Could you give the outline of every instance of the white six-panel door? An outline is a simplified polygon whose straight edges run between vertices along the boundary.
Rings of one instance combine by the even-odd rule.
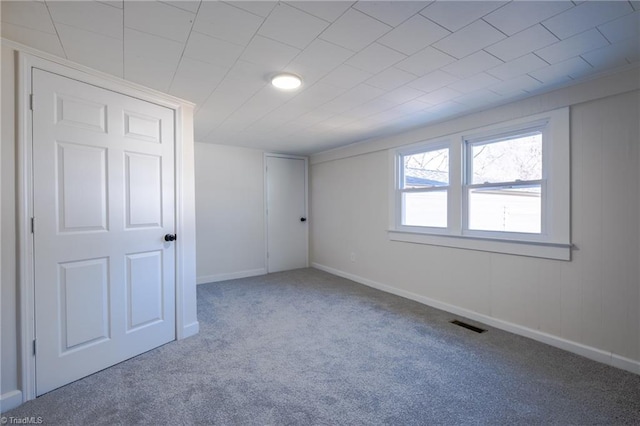
[[[36,313],[36,390],[39,395],[175,339],[175,243],[164,241],[164,235],[175,233],[174,156],[174,114],[170,109],[44,71],[33,69],[33,172],[35,309]]]
[[[307,186],[306,159],[266,155],[265,159],[266,163],[266,192],[267,214],[267,262],[268,272],[273,272],[308,267],[308,234],[306,196]]]

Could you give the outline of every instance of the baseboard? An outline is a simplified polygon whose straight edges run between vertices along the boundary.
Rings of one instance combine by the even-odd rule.
[[[23,403],[23,398],[22,391],[18,390],[14,390],[0,395],[0,413],[4,413],[15,408],[19,406]]]
[[[200,322],[196,321],[183,327],[182,333],[180,337],[179,336],[179,340],[187,338],[195,335],[199,333],[199,323]]]
[[[457,315],[486,324],[493,327],[529,338],[585,357],[605,364],[640,375],[640,361],[629,359],[616,354],[568,340],[557,336],[502,320],[452,305],[404,290],[400,289],[365,278],[320,264],[313,262],[311,267],[345,278],[370,287],[415,301]]]
[[[197,277],[196,282],[198,285],[203,284],[222,281],[251,277],[255,276],[264,275],[267,273],[266,268],[257,269],[241,271],[230,273],[210,275],[206,276],[201,276]]]

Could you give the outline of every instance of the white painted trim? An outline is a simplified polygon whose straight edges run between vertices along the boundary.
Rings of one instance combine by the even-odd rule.
[[[284,158],[304,160],[305,165],[305,215],[307,219],[306,248],[307,246],[305,265],[307,268],[309,265],[309,202],[309,158],[305,156],[290,155],[277,153],[265,152],[263,155],[263,160],[264,206],[265,253],[265,267],[268,274],[269,272],[268,245],[269,238],[268,225],[268,202],[267,179],[267,157]]]
[[[229,273],[218,274],[203,276],[198,277],[196,281],[198,285],[229,280],[251,277],[263,275],[267,274],[266,268],[259,268],[257,269],[247,270]]]
[[[31,139],[31,112],[28,106],[32,83],[32,68],[37,68],[172,109],[175,115],[176,184],[176,233],[181,236],[176,247],[176,339],[182,339],[197,333],[199,328],[196,315],[195,282],[195,195],[188,185],[193,186],[193,157],[193,136],[192,129],[183,128],[179,131],[179,125],[189,126],[192,122],[193,104],[85,67],[80,67],[71,62],[29,49],[23,49],[29,53],[17,50],[17,88],[16,111],[18,123],[17,133],[18,229],[18,267],[20,294],[20,360],[22,395],[24,402],[36,397],[35,358],[32,352],[32,343],[35,333],[33,262],[33,240],[29,225],[33,210],[32,201]],[[9,47],[19,49],[21,45],[8,43]],[[185,295],[191,299],[185,301]]]
[[[21,390],[13,390],[0,395],[0,413],[4,413],[8,411],[18,407],[23,403],[23,396]]]
[[[311,267],[327,272],[382,291],[402,297],[457,315],[506,331],[538,341],[585,357],[599,362],[640,375],[640,361],[626,358],[619,355],[543,332],[462,308],[411,292],[403,290],[356,275],[338,270],[318,263],[312,262]]]

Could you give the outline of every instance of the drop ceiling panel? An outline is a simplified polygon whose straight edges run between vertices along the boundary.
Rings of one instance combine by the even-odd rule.
[[[227,67],[233,65],[243,51],[243,47],[233,43],[223,40],[208,36],[204,34],[192,31],[184,51],[184,56],[194,59],[218,65],[218,66]]]
[[[52,34],[35,30],[25,27],[4,22],[1,24],[2,37],[3,37],[17,42],[60,57],[66,57],[59,39]]]
[[[195,31],[239,45],[246,46],[262,24],[265,18],[222,2],[206,1],[201,4],[193,29]]]
[[[393,28],[354,9],[350,9],[326,29],[319,37],[324,40],[328,41],[354,51],[358,51],[367,46]]]
[[[406,55],[378,43],[373,43],[350,58],[346,63],[346,64],[365,71],[375,74],[389,67],[406,58]]]
[[[592,29],[568,38],[539,50],[534,53],[547,62],[551,64],[557,63],[565,60],[599,48],[610,44],[597,29]]]
[[[490,46],[485,49],[488,52],[504,61],[510,61],[533,51],[545,47],[560,40],[546,29],[542,25],[538,24],[517,33],[512,36]]]
[[[56,31],[47,7],[45,3],[37,1],[24,1],[8,2],[2,1],[2,23],[9,23],[34,30],[56,35]]]
[[[392,26],[397,26],[417,13],[431,2],[419,1],[408,1],[396,0],[392,2],[388,1],[371,1],[357,2],[354,6],[354,8],[380,21]]]
[[[505,37],[505,35],[490,25],[483,21],[479,20],[433,44],[434,47],[456,58],[462,58],[483,48],[499,41]]]
[[[328,22],[333,22],[349,9],[354,2],[350,1],[291,1],[286,3],[288,4],[324,20]]]
[[[195,14],[158,1],[149,1],[145,2],[135,1],[129,1],[124,3],[124,25],[129,28],[177,41],[184,43],[187,39],[192,28]]]
[[[286,44],[302,49],[312,42],[329,24],[325,21],[307,13],[283,3],[279,3],[264,22],[260,28],[258,34]]]
[[[543,22],[544,26],[561,39],[564,39],[584,31],[595,26],[600,25],[633,11],[629,3],[624,1],[602,2],[587,1],[577,6]]]
[[[413,54],[450,34],[451,32],[419,15],[415,15],[380,38],[379,43],[394,49],[407,55]]]
[[[640,69],[639,2],[565,1],[318,1],[146,1],[62,2],[53,0],[17,2],[2,0],[2,36],[103,71],[196,102],[195,129],[198,141],[285,150],[302,155],[418,126],[577,83],[587,78],[631,68]],[[282,70],[297,73],[304,79],[300,91],[278,92],[268,84],[271,75]]]
[[[564,0],[560,1],[524,1],[512,2],[504,6],[485,16],[483,19],[502,32],[510,36],[564,11],[573,7],[573,3],[569,1]]]
[[[507,3],[502,1],[441,1],[434,2],[420,12],[424,16],[430,19],[450,31],[456,31],[484,16]]]
[[[69,59],[77,62],[81,62],[95,69],[121,77],[123,77],[123,46],[122,39],[114,38],[68,25],[59,24],[57,27],[59,36],[65,51]]]

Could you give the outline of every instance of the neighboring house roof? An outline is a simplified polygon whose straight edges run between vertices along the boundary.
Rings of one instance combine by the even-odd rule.
[[[405,168],[405,183],[411,186],[425,186],[427,187],[448,185],[448,173],[446,172],[413,168]]]

